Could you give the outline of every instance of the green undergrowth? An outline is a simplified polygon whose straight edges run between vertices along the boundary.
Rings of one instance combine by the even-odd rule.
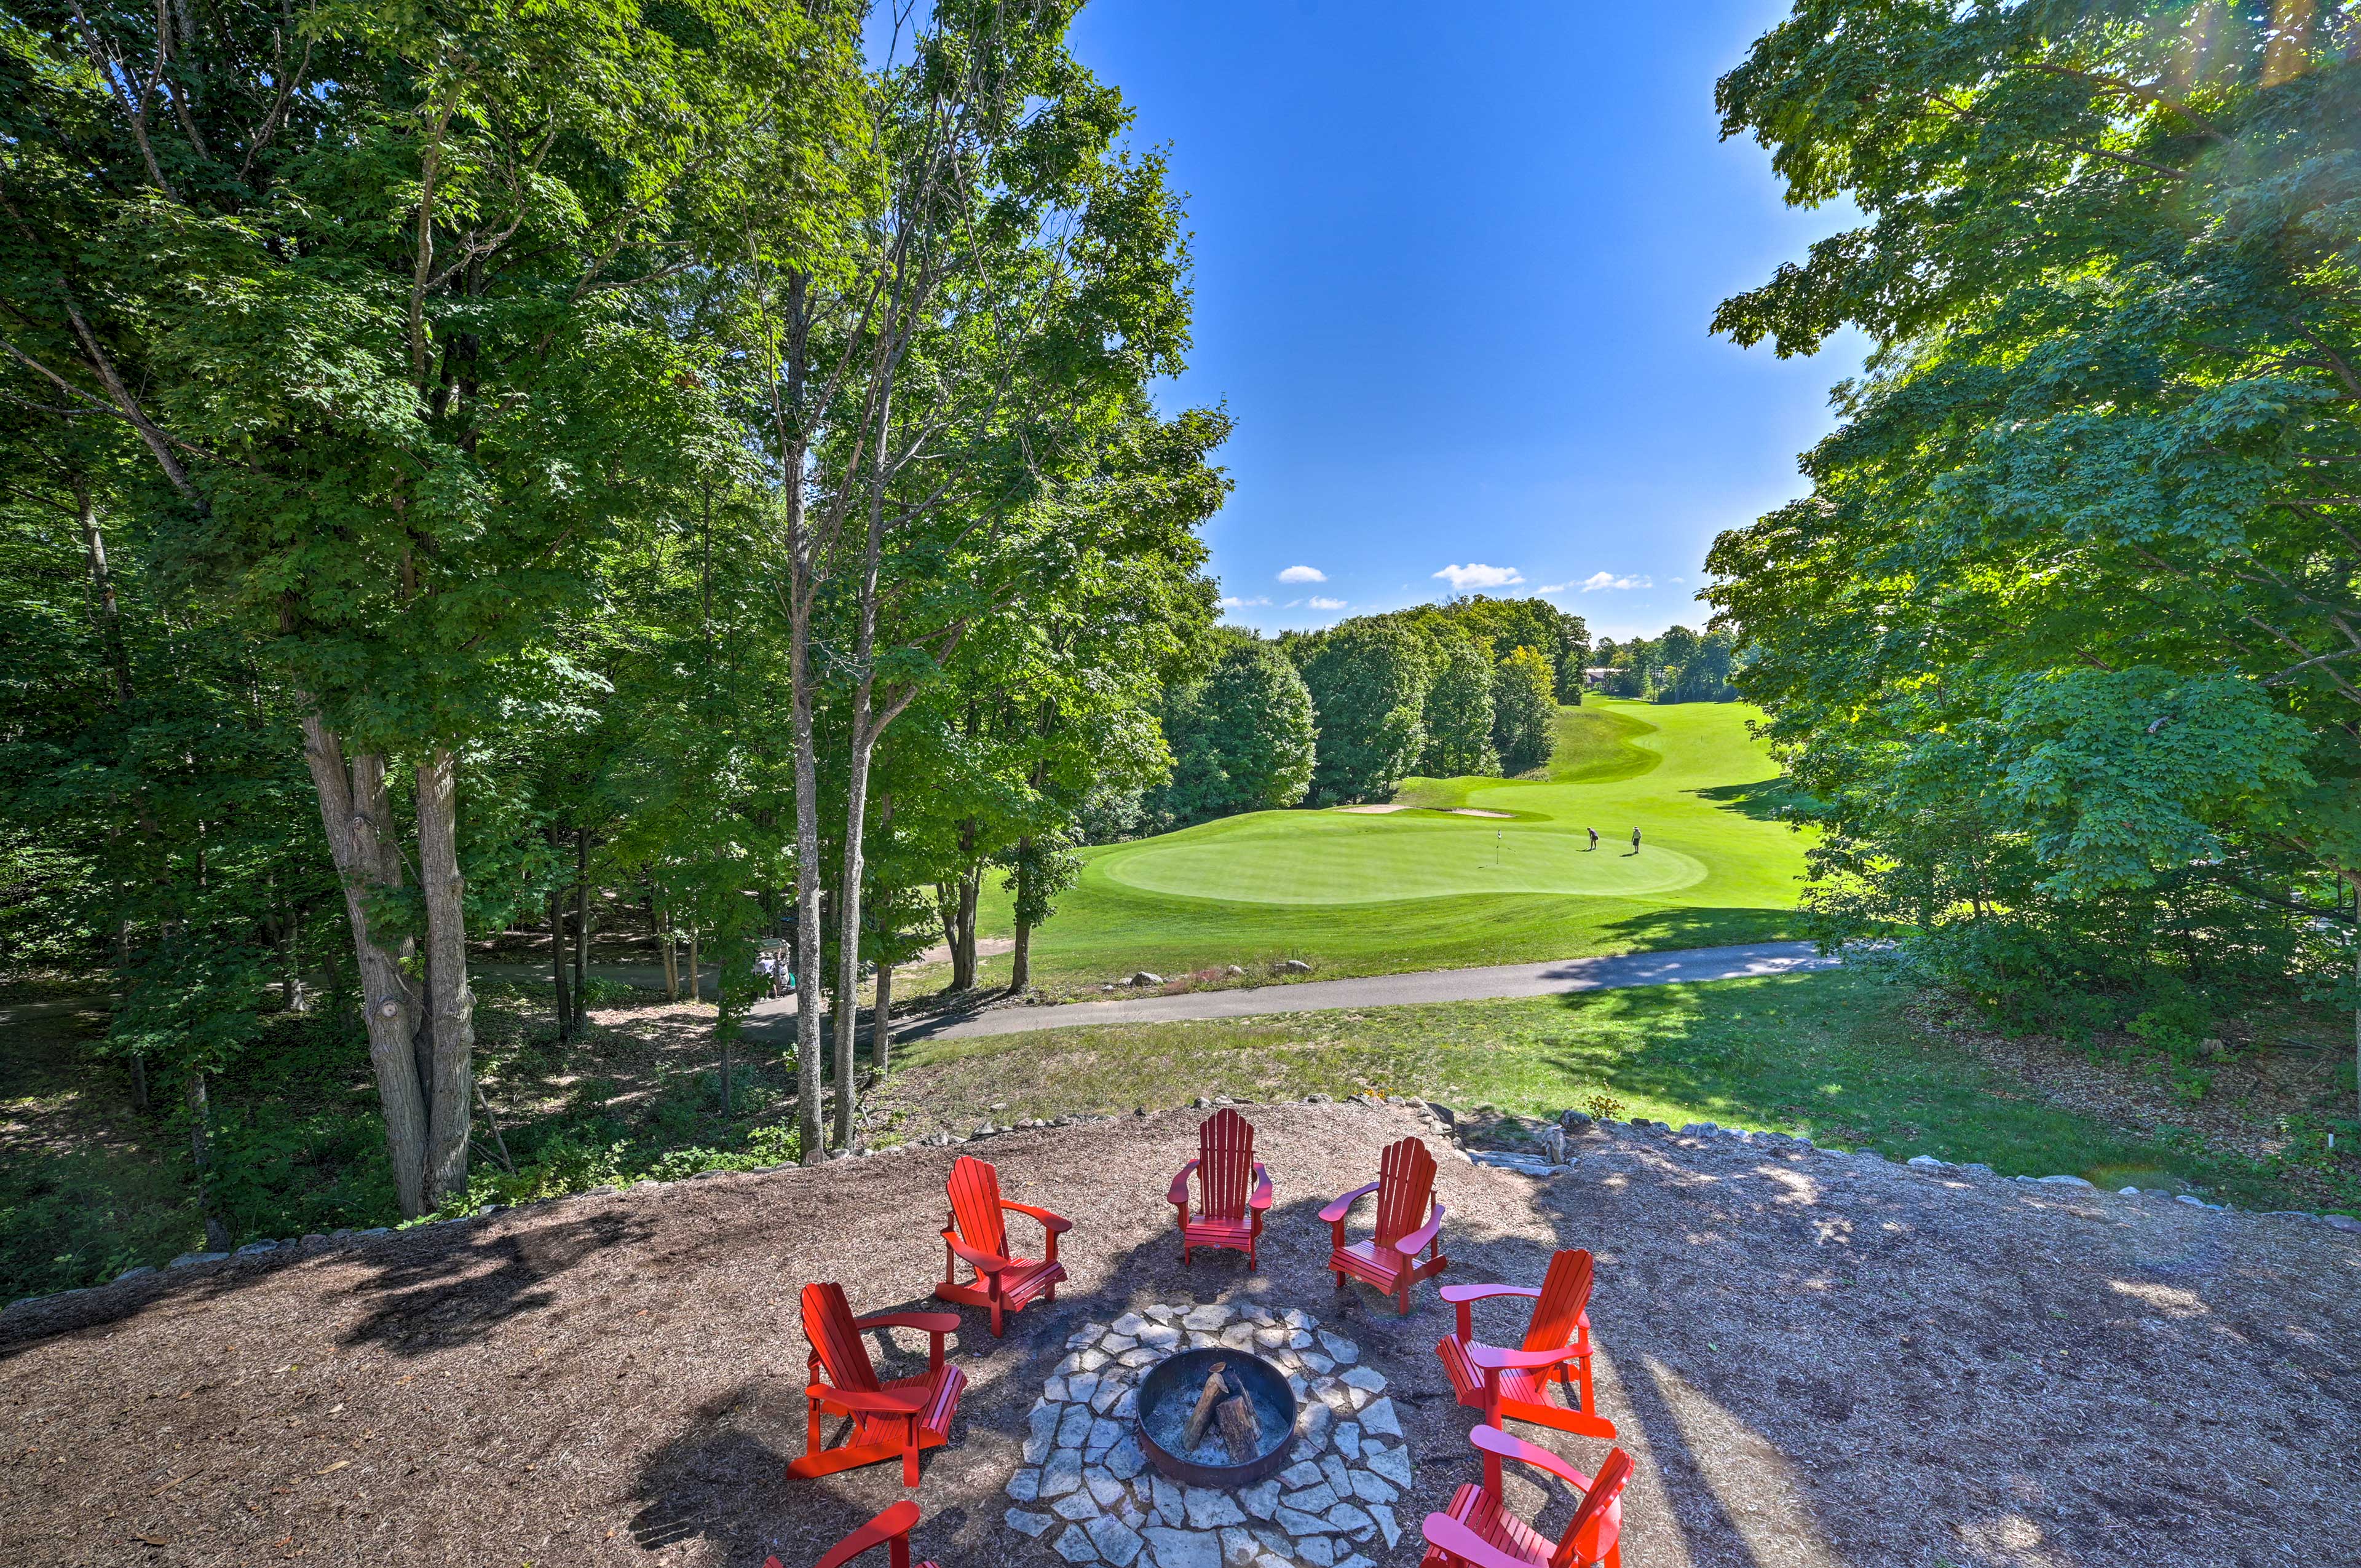
[[[2101,1185],[2209,1190],[2252,1208],[2305,1207],[2321,1190],[2310,1173],[2220,1152],[2191,1130],[2151,1137],[2048,1102],[2036,1089],[1967,1058],[1905,1016],[1912,992],[1867,973],[1835,972],[1529,999],[1051,1031],[905,1046],[890,1100],[914,1128],[930,1119],[953,1127],[996,1102],[995,1121],[1179,1105],[1210,1093],[1253,1101],[1367,1092],[1419,1095],[1457,1106],[1546,1119],[1569,1107],[1683,1124],[1693,1120],[1807,1135],[1834,1146],[1987,1164],[2005,1175],[2077,1174]]]

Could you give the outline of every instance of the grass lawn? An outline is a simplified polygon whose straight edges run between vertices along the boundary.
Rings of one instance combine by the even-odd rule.
[[[894,1080],[878,1100],[911,1133],[1082,1112],[1106,1113],[1185,1104],[1200,1094],[1266,1101],[1316,1093],[1413,1093],[1455,1106],[1544,1118],[1604,1099],[1614,1115],[1786,1131],[1843,1147],[1872,1147],[1896,1160],[1920,1154],[1988,1164],[2005,1175],[2079,1174],[2104,1187],[2202,1187],[2262,1209],[2310,1204],[2258,1162],[2208,1151],[2198,1138],[2153,1138],[2052,1103],[2025,1082],[1982,1066],[1920,1029],[1904,1013],[1913,994],[1861,973],[1841,971],[1532,999],[1067,1030],[905,1045]]]
[[[1746,729],[1756,710],[1740,704],[1656,705],[1597,699],[1560,712],[1553,762],[1543,777],[1406,780],[1393,813],[1296,810],[1245,814],[1175,833],[1086,850],[1080,882],[1033,940],[1036,982],[1049,992],[1071,992],[1145,969],[1171,974],[1235,964],[1259,970],[1287,957],[1307,959],[1327,977],[1757,940],[1790,935],[1805,840],[1767,817],[1756,794],[1778,771]],[[989,889],[979,928],[1005,936],[1012,927],[1005,890]],[[1637,854],[1628,840],[1634,826],[1644,834]]]

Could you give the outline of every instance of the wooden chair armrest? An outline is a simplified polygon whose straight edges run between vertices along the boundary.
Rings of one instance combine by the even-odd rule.
[[[1170,1184],[1168,1195],[1168,1201],[1177,1205],[1185,1205],[1189,1200],[1189,1178],[1198,1168],[1200,1161],[1192,1158],[1182,1167]]]
[[[919,1519],[919,1510],[916,1502],[906,1499],[897,1502],[841,1540],[815,1564],[813,1568],[837,1568],[877,1546],[906,1534]]]
[[[1265,1167],[1259,1162],[1255,1162],[1252,1168],[1257,1184],[1249,1199],[1249,1207],[1259,1210],[1268,1210],[1272,1204],[1274,1198],[1273,1185]]]
[[[927,1395],[918,1391],[843,1389],[828,1385],[815,1384],[807,1388],[807,1397],[819,1401],[824,1406],[848,1413],[913,1414],[923,1407]]]
[[[1373,1182],[1340,1196],[1321,1211],[1319,1216],[1322,1221],[1333,1223],[1342,1222],[1355,1203],[1360,1199],[1377,1191],[1380,1183]]]
[[[1470,1564],[1472,1568],[1533,1568],[1532,1564],[1507,1553],[1484,1540],[1463,1522],[1441,1511],[1430,1513],[1422,1522],[1422,1534],[1428,1543],[1446,1555]]]
[[[1489,1370],[1527,1369],[1547,1366],[1565,1361],[1579,1359],[1590,1353],[1587,1344],[1578,1343],[1553,1350],[1529,1351],[1510,1350],[1471,1341],[1466,1347],[1469,1361],[1477,1367]]]
[[[1046,1233],[1051,1235],[1061,1234],[1072,1227],[1072,1222],[1044,1208],[1003,1199],[1001,1205],[1003,1209],[1026,1214],[1042,1224]]]
[[[951,1231],[947,1230],[942,1233],[943,1238],[953,1253],[984,1274],[994,1274],[1010,1267],[1010,1259],[969,1246]]]
[[[1504,1458],[1510,1458],[1553,1474],[1582,1493],[1589,1491],[1593,1479],[1549,1451],[1524,1442],[1489,1425],[1477,1425],[1470,1432],[1471,1442],[1479,1449]]]
[[[1438,1201],[1433,1203],[1429,1220],[1419,1229],[1404,1236],[1395,1245],[1405,1260],[1411,1260],[1434,1240],[1446,1217],[1445,1206]]]
[[[953,1312],[924,1311],[903,1311],[882,1313],[856,1319],[853,1325],[860,1330],[890,1327],[905,1327],[936,1335],[957,1332],[961,1322],[959,1315]]]
[[[1539,1288],[1526,1288],[1502,1284],[1469,1284],[1444,1286],[1439,1292],[1441,1299],[1448,1302],[1468,1302],[1502,1296],[1519,1296],[1537,1299],[1541,1294]]]

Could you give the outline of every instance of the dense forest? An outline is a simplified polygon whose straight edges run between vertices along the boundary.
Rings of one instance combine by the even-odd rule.
[[[1732,679],[1736,664],[1737,637],[1727,628],[1713,628],[1701,634],[1676,624],[1656,638],[1602,639],[1597,646],[1589,675],[1595,688],[1605,695],[1662,702],[1729,701],[1740,696]]]

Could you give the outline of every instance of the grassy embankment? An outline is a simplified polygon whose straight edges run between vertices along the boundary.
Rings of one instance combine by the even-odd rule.
[[[1778,773],[1746,728],[1755,710],[1739,704],[1657,705],[1597,700],[1559,713],[1557,751],[1541,777],[1405,780],[1391,813],[1299,810],[1252,813],[1150,839],[1087,850],[1081,881],[1034,939],[1035,983],[1052,994],[1075,994],[1143,969],[1171,976],[1235,964],[1259,973],[1284,958],[1308,959],[1323,978],[1751,941],[1792,936],[1805,839],[1768,817],[1754,794]],[[989,891],[981,928],[1003,936],[1010,929],[1005,893]],[[1644,833],[1639,854],[1628,841],[1634,826]],[[1593,851],[1586,829],[1603,835]]]

